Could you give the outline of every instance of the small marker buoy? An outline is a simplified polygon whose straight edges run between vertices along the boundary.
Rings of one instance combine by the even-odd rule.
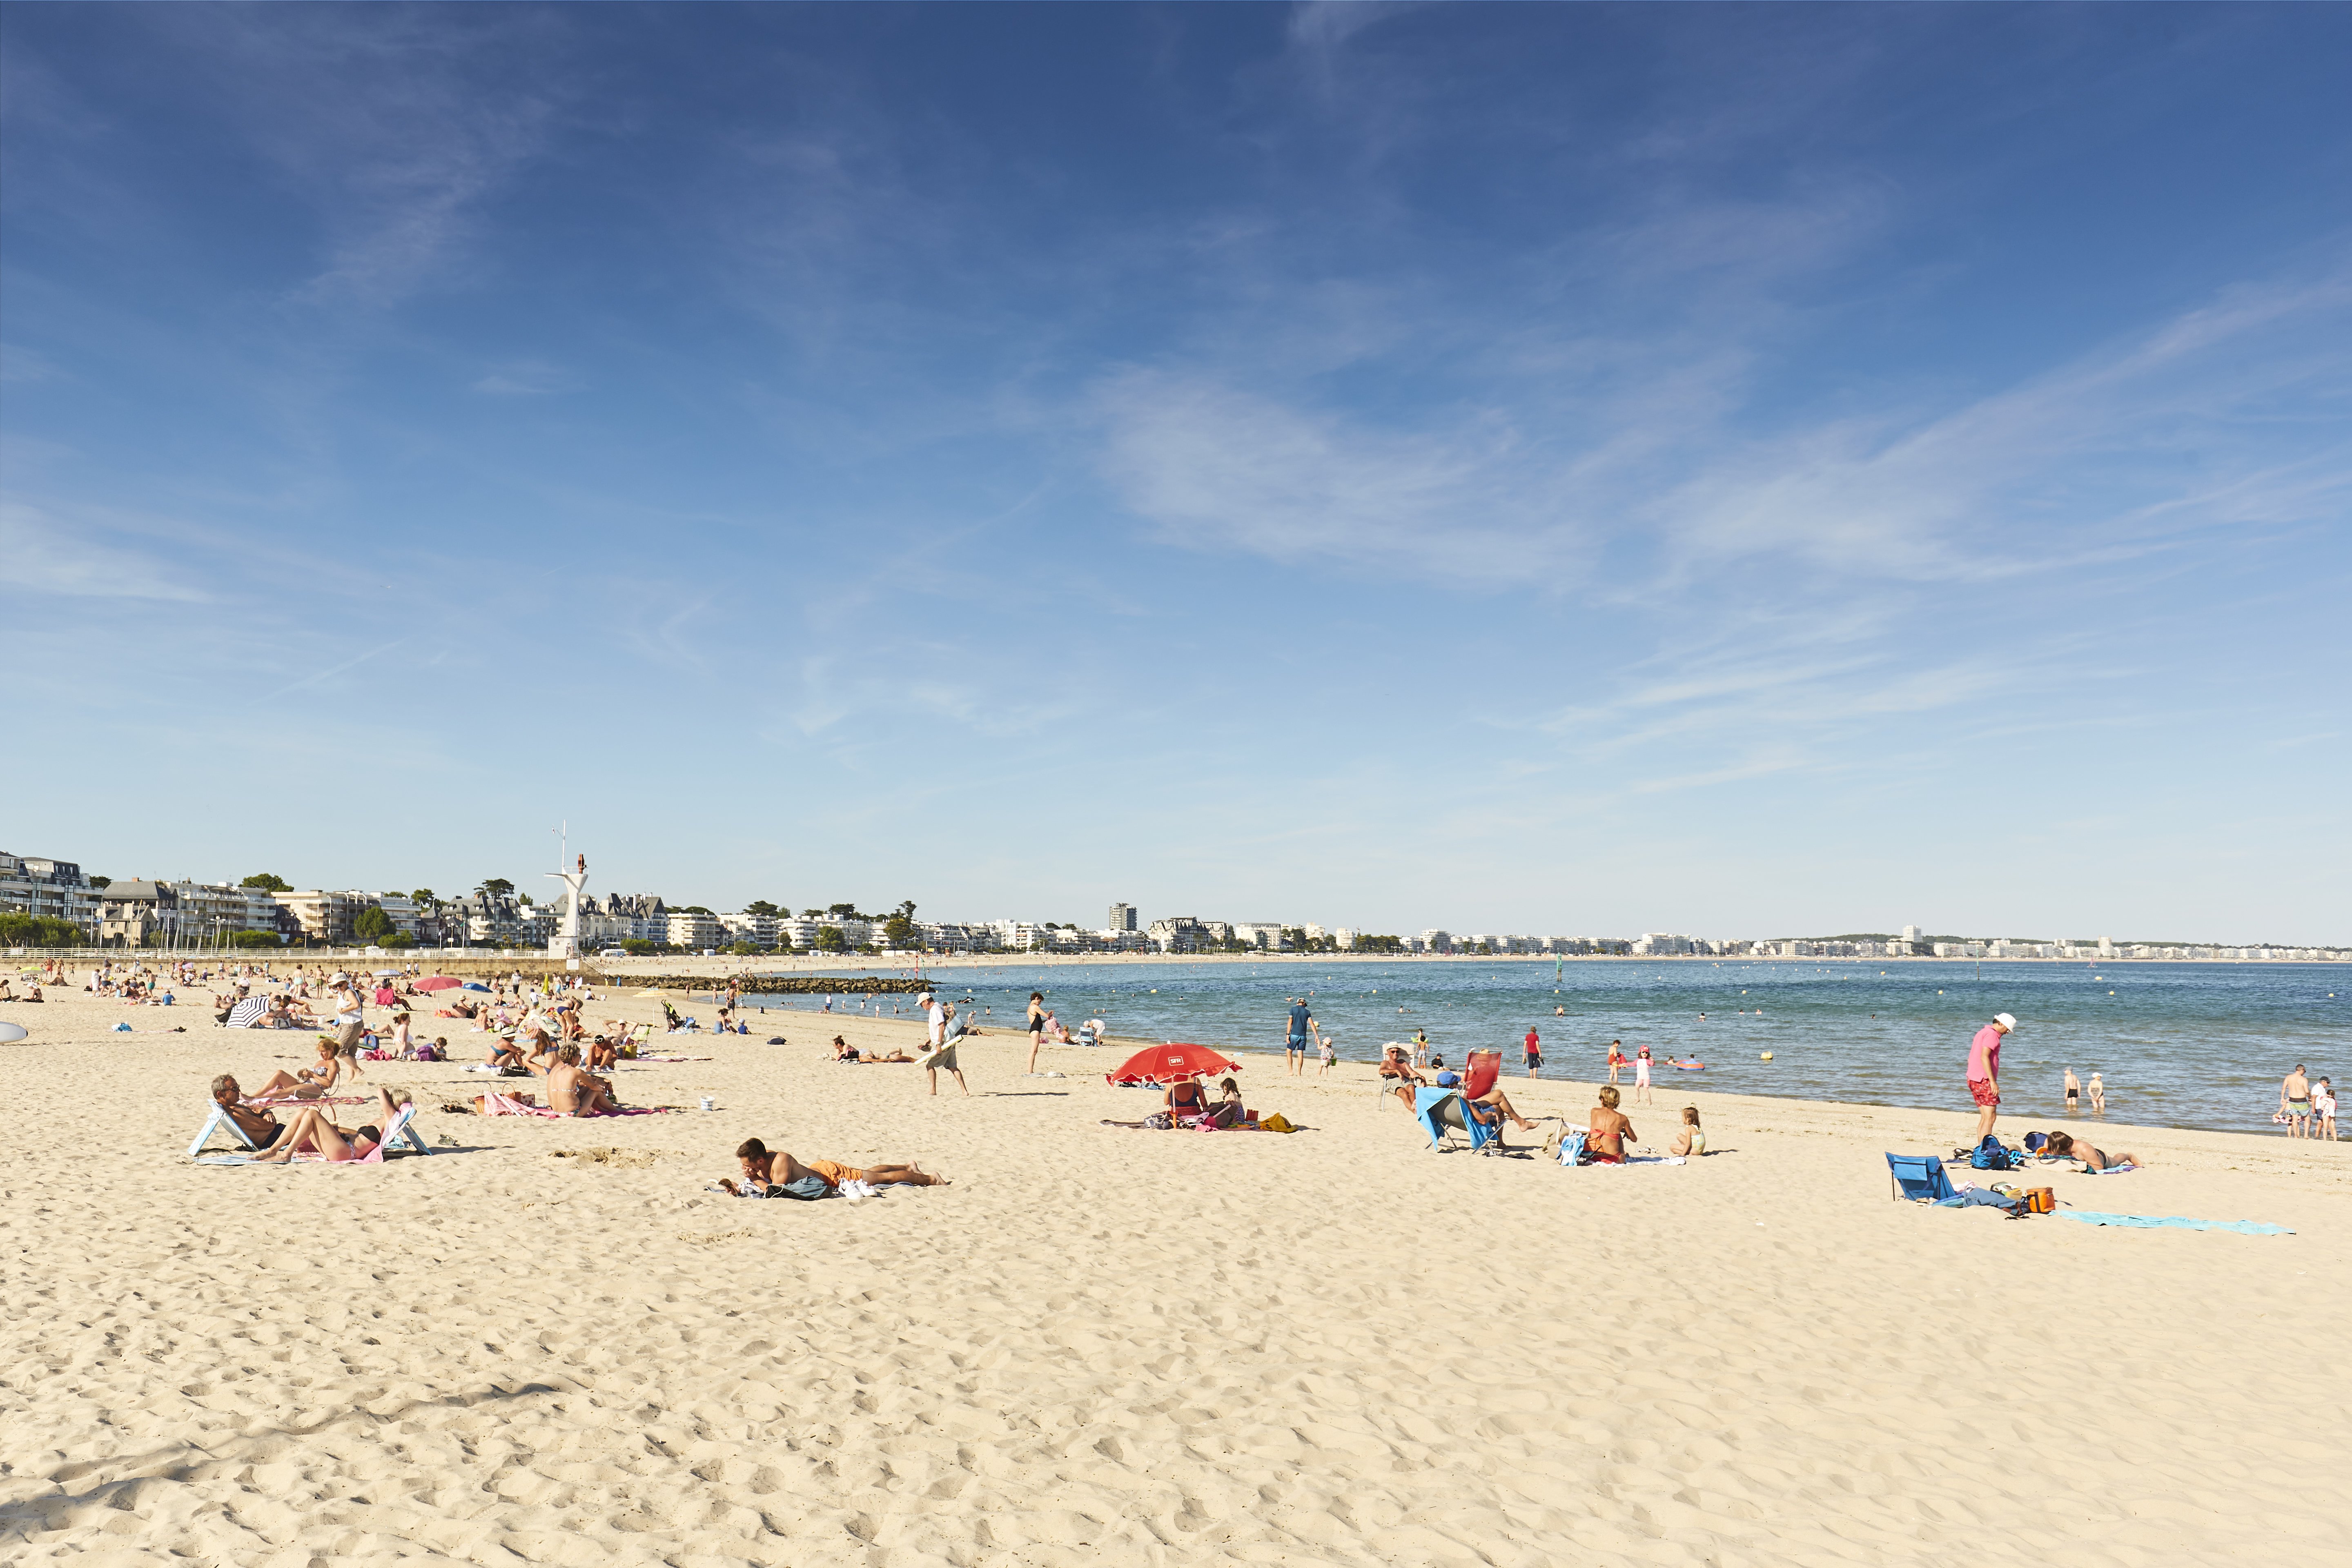
[[[1769,1051],[1759,1053],[1759,1059],[1763,1061],[1769,1062],[1773,1059],[1773,1053]]]

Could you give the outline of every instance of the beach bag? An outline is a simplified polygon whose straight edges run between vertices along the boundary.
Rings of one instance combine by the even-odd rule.
[[[2028,1188],[2023,1194],[2023,1203],[2029,1212],[2036,1214],[2048,1214],[2053,1212],[2055,1205],[2053,1189],[2047,1187]]]
[[[1990,1171],[2007,1171],[2013,1167],[2008,1152],[1994,1134],[1988,1134],[1969,1156],[1969,1163],[1974,1169]]]

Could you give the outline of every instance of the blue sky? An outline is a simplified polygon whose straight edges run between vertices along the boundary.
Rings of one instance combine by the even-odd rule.
[[[2347,532],[2352,438],[2352,10],[2342,7],[123,7],[13,5],[0,62],[0,399],[14,744],[4,846],[108,872],[450,889],[548,869],[562,818],[602,887],[710,904],[917,901],[927,915],[1099,921],[1101,907],[1411,929],[1744,936],[1861,929],[2348,942]]]

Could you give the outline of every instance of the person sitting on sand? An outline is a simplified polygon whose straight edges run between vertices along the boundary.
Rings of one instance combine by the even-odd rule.
[[[554,1065],[547,1072],[550,1108],[564,1114],[578,1117],[620,1114],[620,1109],[612,1097],[609,1084],[581,1068],[578,1046],[567,1043],[559,1048]]]
[[[618,1058],[617,1048],[607,1036],[597,1035],[589,1047],[587,1065],[591,1071],[609,1070],[615,1066]]]
[[[1685,1106],[1681,1112],[1682,1123],[1668,1152],[1675,1156],[1698,1156],[1707,1153],[1706,1134],[1701,1127],[1699,1113],[1695,1106]]]
[[[1185,1079],[1170,1084],[1165,1090],[1165,1101],[1168,1113],[1172,1120],[1194,1119],[1209,1111],[1210,1103],[1205,1090],[1198,1079]]]
[[[856,1063],[862,1058],[857,1049],[847,1045],[844,1037],[836,1034],[832,1042],[833,1059],[838,1062]]]
[[[322,1037],[317,1040],[318,1059],[312,1068],[301,1069],[291,1075],[280,1069],[253,1093],[253,1099],[269,1099],[291,1096],[305,1099],[316,1098],[331,1089],[341,1076],[342,1062],[332,1039]]]
[[[1220,1128],[1231,1127],[1245,1123],[1246,1114],[1243,1095],[1235,1079],[1229,1076],[1220,1081],[1218,1098],[1207,1106],[1205,1119]]]
[[[1637,1140],[1638,1135],[1630,1121],[1618,1109],[1621,1097],[1616,1085],[1603,1085],[1599,1093],[1600,1103],[1590,1111],[1586,1148],[1591,1161],[1601,1163],[1623,1163],[1628,1142]]]
[[[735,1196],[781,1187],[783,1195],[801,1198],[820,1198],[853,1180],[877,1186],[905,1184],[922,1186],[950,1184],[946,1178],[927,1173],[912,1163],[883,1163],[859,1169],[821,1159],[802,1163],[787,1152],[768,1150],[761,1139],[749,1139],[735,1151],[742,1170],[743,1188],[724,1178],[717,1185]]]
[[[297,1152],[314,1152],[324,1155],[331,1163],[366,1158],[381,1142],[383,1128],[389,1126],[403,1107],[411,1103],[407,1090],[395,1091],[380,1085],[376,1090],[380,1103],[380,1121],[348,1131],[338,1126],[321,1107],[301,1107],[267,1153],[257,1154],[251,1163],[290,1163]]]
[[[2090,1173],[2111,1170],[2144,1168],[2147,1163],[2132,1153],[2125,1152],[2110,1157],[2102,1151],[2063,1131],[2052,1133],[2041,1152],[2046,1158],[2073,1158],[2081,1160]]]

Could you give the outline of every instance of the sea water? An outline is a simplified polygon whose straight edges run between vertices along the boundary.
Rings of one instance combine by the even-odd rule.
[[[1521,1041],[1531,1025],[1541,1036],[1545,1079],[1601,1082],[1611,1040],[1652,1047],[1656,1097],[1664,1105],[1681,1089],[1973,1111],[1964,1079],[1970,1037],[1997,1012],[2019,1018],[2001,1052],[2003,1117],[2054,1121],[2063,1112],[2063,1071],[2103,1075],[2107,1121],[2235,1131],[2270,1130],[2282,1078],[2299,1062],[2342,1086],[2352,1051],[2352,965],[2161,963],[1760,961],[1744,959],[1453,961],[1439,958],[1331,963],[1289,959],[950,968],[935,972],[941,994],[988,1028],[1018,1031],[1033,988],[1068,1027],[1098,1015],[1124,1039],[1196,1041],[1226,1051],[1281,1051],[1290,995],[1303,996],[1346,1060],[1377,1060],[1382,1045],[1426,1032],[1432,1049],[1456,1065],[1474,1047],[1503,1050],[1507,1078],[1522,1076]],[[841,994],[832,1005],[850,1016],[914,1016],[911,996]],[[819,1009],[824,997],[780,995],[746,998],[772,1008]],[[1676,1071],[1671,1059],[1699,1060],[1704,1071]]]

